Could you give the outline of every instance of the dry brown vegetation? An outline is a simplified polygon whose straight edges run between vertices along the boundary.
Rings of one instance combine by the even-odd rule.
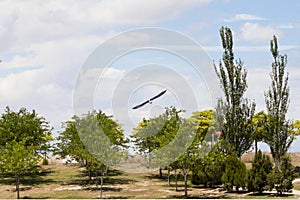
[[[296,152],[294,153],[288,153],[288,155],[291,159],[292,165],[295,166],[300,166],[300,153]],[[241,157],[242,162],[244,162],[247,166],[247,164],[252,162],[254,158],[255,153],[254,152],[250,152],[245,154]],[[263,152],[263,154],[268,155],[271,159],[272,157],[270,152],[269,152]]]
[[[23,177],[21,180],[21,198],[65,198],[69,199],[94,198],[98,198],[100,191],[96,188],[95,184],[89,184],[88,181],[87,174],[84,168],[76,165],[66,165],[54,160],[52,160],[49,165],[42,167],[44,172],[38,176],[32,177]],[[184,198],[184,190],[183,179],[179,180],[178,185],[179,183],[178,191],[175,191],[175,187],[174,176],[172,179],[170,187],[167,183],[166,171],[162,180],[158,178],[158,172],[136,173],[129,172],[125,173],[116,170],[111,172],[104,180],[104,190],[103,197],[106,198]],[[269,197],[274,198],[276,197],[271,195],[259,196],[253,196],[248,193],[227,193],[219,188],[207,188],[197,187],[189,183],[189,197],[194,198],[265,198]],[[16,198],[16,193],[14,189],[14,181],[13,177],[0,177],[0,198]],[[292,153],[290,155],[294,165],[300,165],[300,153]],[[248,153],[241,158],[247,165],[253,160],[254,155],[253,153]],[[294,198],[297,196],[287,196]]]

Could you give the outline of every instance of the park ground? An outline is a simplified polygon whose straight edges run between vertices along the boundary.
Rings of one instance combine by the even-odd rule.
[[[99,198],[100,190],[95,184],[90,184],[84,166],[59,164],[55,164],[45,165],[41,167],[42,173],[33,177],[26,176],[21,178],[21,198],[47,199],[45,198],[56,199],[62,198],[69,199],[92,199]],[[167,178],[165,170],[163,178],[158,178],[158,172],[138,173],[123,172],[115,170],[113,170],[104,178],[103,198],[116,198],[120,199],[127,198],[147,199],[152,198],[184,198],[184,184],[183,179],[179,180],[178,185],[178,191],[175,191],[175,185],[174,178],[170,179],[172,184],[168,185]],[[247,193],[243,192],[237,193],[227,193],[220,188],[204,188],[197,186],[193,186],[190,182],[188,192],[190,198],[280,198],[300,198],[300,179],[296,179],[294,182],[294,189],[292,194],[288,194],[284,196],[277,197],[274,192],[266,192],[262,195]],[[16,195],[13,177],[1,177],[0,182],[0,198],[5,199],[16,198]],[[300,164],[300,153],[291,155],[294,164]],[[250,159],[250,157],[244,157],[243,160],[247,163]]]

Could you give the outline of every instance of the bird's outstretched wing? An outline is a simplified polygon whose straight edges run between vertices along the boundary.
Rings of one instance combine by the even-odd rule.
[[[141,107],[150,102],[150,100],[148,100],[144,102],[132,108],[132,109],[136,109]]]
[[[151,101],[163,95],[167,90],[165,90],[163,91],[157,95],[151,98],[150,101]]]
[[[144,102],[132,108],[132,109],[136,109],[141,107],[148,103],[152,103],[150,102],[157,98],[163,95],[167,90],[165,90],[163,91],[157,95],[151,98],[151,99]]]

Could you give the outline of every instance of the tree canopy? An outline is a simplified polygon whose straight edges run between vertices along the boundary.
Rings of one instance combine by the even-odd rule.
[[[294,139],[294,133],[290,131],[292,122],[286,119],[290,99],[289,98],[288,73],[287,75],[286,71],[287,55],[279,55],[278,47],[277,38],[274,36],[270,43],[271,52],[274,60],[272,64],[272,72],[270,73],[271,81],[271,85],[269,89],[265,92],[265,99],[267,110],[269,116],[267,122],[264,127],[267,133],[265,138],[265,142],[269,145],[273,159],[274,159],[276,167],[280,167],[279,163],[282,156],[285,155],[288,150]]]
[[[247,88],[247,72],[243,65],[243,61],[234,59],[232,31],[228,28],[221,27],[220,34],[224,51],[222,59],[220,62],[218,68],[215,64],[215,70],[220,80],[220,84],[223,90],[225,96],[224,99],[220,99],[216,109],[218,122],[222,132],[222,137],[226,140],[227,148],[233,150],[239,158],[240,156],[251,148],[253,141],[254,128],[252,125],[252,120],[255,110],[255,103],[243,97]]]
[[[19,193],[20,175],[27,173],[33,173],[42,153],[47,150],[49,146],[49,142],[53,139],[51,135],[51,129],[48,123],[45,119],[37,114],[34,110],[31,112],[27,111],[25,108],[21,108],[18,112],[12,111],[8,106],[4,112],[1,116],[0,121],[0,166],[0,170],[4,173],[9,174],[15,176],[16,180],[16,184],[17,198],[20,198]]]

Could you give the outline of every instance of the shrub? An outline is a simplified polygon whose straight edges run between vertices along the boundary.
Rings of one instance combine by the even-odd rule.
[[[214,151],[209,153],[209,154],[202,158],[198,159],[192,172],[192,183],[196,185],[198,185],[202,184],[206,187],[213,187],[216,185],[221,185],[222,183],[222,176],[225,171],[225,165],[226,157],[224,153],[222,152],[218,152]]]
[[[270,160],[269,156],[262,154],[261,150],[260,152],[259,150],[257,154],[256,154],[252,163],[252,168],[248,171],[247,178],[247,187],[249,191],[252,191],[261,193],[265,190],[268,183],[267,179],[268,175],[272,172],[272,163]]]
[[[222,177],[223,185],[224,188],[228,191],[233,191],[234,185],[236,189],[236,191],[238,191],[240,187],[245,188],[246,173],[246,171],[247,173],[245,164],[241,162],[238,158],[236,154],[233,154],[229,155],[226,161],[225,172]]]
[[[289,157],[287,156],[283,156],[281,159],[280,165],[279,167],[274,169],[272,173],[269,174],[268,179],[268,189],[271,190],[274,188],[275,188],[278,194],[281,195],[282,195],[283,192],[291,192],[291,190],[293,187],[292,181],[295,179],[294,169],[291,163],[291,161]]]

